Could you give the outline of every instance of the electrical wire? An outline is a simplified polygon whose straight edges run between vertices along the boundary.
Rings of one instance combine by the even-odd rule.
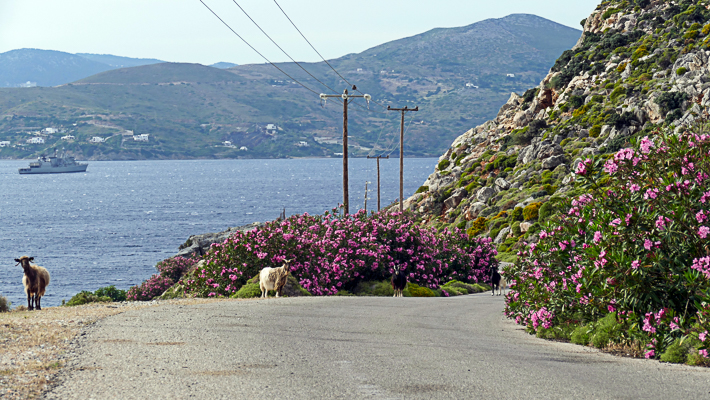
[[[337,92],[312,74],[307,70],[298,62],[292,57],[279,45],[272,39],[270,35],[263,30],[260,26],[239,4],[236,0],[231,0],[252,22],[267,38],[293,62],[305,72],[322,85],[334,93],[338,93]]]
[[[265,60],[274,67],[286,76],[301,86],[313,93],[319,96],[319,93],[312,89],[308,87],[287,73],[272,62],[255,48],[240,35],[227,23],[214,11],[202,0],[198,0],[231,31],[249,47],[258,54]]]
[[[288,15],[285,11],[276,0],[274,2],[284,15],[303,38],[325,63],[344,81],[351,87],[357,87],[351,83],[331,65],[305,36]],[[374,103],[379,105],[384,108],[388,108],[386,106],[380,103],[375,100],[372,100]],[[355,90],[360,93],[364,95],[365,93],[356,88]]]

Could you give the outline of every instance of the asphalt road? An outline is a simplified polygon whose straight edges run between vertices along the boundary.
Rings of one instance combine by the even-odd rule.
[[[79,341],[57,385],[44,397],[48,399],[336,399],[455,399],[472,398],[509,399],[710,399],[710,370],[607,355],[588,348],[536,339],[502,316],[503,298],[481,294],[448,298],[363,298],[347,297],[293,298],[222,302],[190,306],[163,306],[131,311],[105,319],[89,328]]]

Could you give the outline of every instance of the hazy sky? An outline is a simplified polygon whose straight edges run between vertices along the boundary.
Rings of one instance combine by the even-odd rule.
[[[191,62],[207,64],[223,61],[241,64],[265,62],[262,58],[244,44],[230,31],[198,0],[0,0],[0,53],[19,48],[35,48],[78,53],[110,54],[140,58],[154,58],[174,62]],[[356,53],[389,41],[418,34],[434,28],[464,26],[489,18],[498,18],[515,13],[531,13],[580,30],[579,22],[591,13],[601,0],[360,0],[352,1],[330,0],[276,0],[306,36],[326,58],[335,58],[350,53]],[[289,61],[246,17],[234,2],[244,8],[279,45],[298,61],[321,61],[283,15],[273,0],[202,0],[212,8],[242,36],[272,61]]]

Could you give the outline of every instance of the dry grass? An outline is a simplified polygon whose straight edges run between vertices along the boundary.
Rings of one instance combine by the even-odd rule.
[[[73,339],[80,334],[83,328],[104,318],[130,310],[167,304],[196,304],[219,301],[214,299],[181,299],[155,302],[137,303],[96,303],[73,307],[46,307],[39,311],[27,311],[23,309],[0,313],[0,399],[33,399],[39,397],[45,388],[52,383],[53,376],[63,367],[59,357],[68,350]]]

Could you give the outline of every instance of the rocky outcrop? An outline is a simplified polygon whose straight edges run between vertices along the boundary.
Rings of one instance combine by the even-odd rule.
[[[224,242],[228,238],[238,231],[245,232],[251,231],[265,224],[256,222],[251,224],[238,227],[233,227],[221,232],[195,235],[190,236],[185,243],[184,243],[179,247],[179,251],[176,256],[188,257],[194,254],[200,256],[205,254],[212,244]]]

